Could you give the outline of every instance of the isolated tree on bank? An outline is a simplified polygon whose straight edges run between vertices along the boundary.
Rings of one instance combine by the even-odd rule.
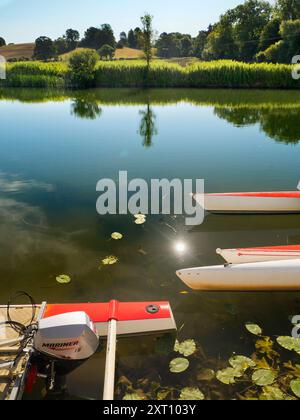
[[[153,57],[153,52],[152,48],[153,38],[154,33],[152,24],[153,22],[153,18],[154,17],[149,14],[145,14],[142,18],[141,16],[141,20],[143,27],[142,32],[143,48],[144,56],[147,63],[147,68],[149,69],[150,68],[150,64]]]
[[[107,45],[103,45],[98,51],[98,53],[101,59],[104,60],[111,60],[114,58],[115,52],[115,48],[112,47],[112,46],[105,44]]]
[[[40,36],[42,37],[37,38],[35,42],[34,54],[33,55],[34,59],[41,60],[49,60],[55,57],[56,55],[55,46],[53,41],[49,38],[45,36]]]
[[[92,86],[95,76],[95,71],[96,67],[99,57],[96,51],[88,50],[83,51],[78,51],[73,53],[70,59],[69,66],[74,84],[79,87],[88,87]]]
[[[5,42],[4,38],[0,37],[0,47],[2,47],[6,45],[6,40]]]

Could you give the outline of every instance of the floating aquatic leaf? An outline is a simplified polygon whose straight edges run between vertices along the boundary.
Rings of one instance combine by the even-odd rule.
[[[260,353],[265,354],[268,358],[272,360],[280,355],[273,349],[274,343],[271,339],[270,337],[264,337],[264,338],[257,340],[256,345],[255,343],[256,348]]]
[[[134,216],[136,220],[135,219],[135,224],[140,225],[144,224],[146,221],[146,215],[140,214],[138,214]]]
[[[115,232],[113,233],[112,233],[111,237],[112,239],[117,241],[123,239],[123,235],[121,233]]]
[[[293,380],[290,385],[293,392],[299,399],[300,397],[300,379],[295,379],[297,380]]]
[[[186,357],[188,357],[192,355],[196,352],[197,348],[195,341],[191,339],[192,340],[187,340],[181,343],[180,343],[177,341],[176,341],[174,349],[175,352],[179,352],[181,354]]]
[[[211,369],[204,369],[200,370],[197,376],[197,380],[200,381],[209,381],[213,380],[216,376],[215,372]]]
[[[279,388],[270,386],[267,386],[263,388],[263,391],[260,397],[260,400],[266,400],[270,401],[274,400],[278,401],[285,400],[286,398],[286,396]]]
[[[159,401],[166,400],[170,394],[171,390],[163,390],[159,392],[158,392],[157,396],[157,400]]]
[[[118,262],[118,258],[115,256],[110,256],[106,257],[106,258],[102,260],[102,264],[106,266],[107,265],[113,265],[117,263]]]
[[[248,331],[249,332],[254,335],[259,336],[261,336],[263,332],[261,328],[261,327],[256,324],[247,323],[246,326],[245,326]]]
[[[277,337],[277,341],[280,346],[286,349],[291,351],[295,351],[300,354],[300,339],[288,336]]]
[[[204,400],[205,398],[204,394],[197,388],[184,388],[181,392],[179,400],[188,401]]]
[[[144,400],[147,399],[141,395],[137,393],[132,393],[130,394],[126,394],[123,399],[125,401],[129,401],[131,400],[135,401]]]
[[[190,364],[188,360],[184,358],[178,358],[173,360],[172,360],[170,364],[170,371],[173,373],[182,373],[186,371],[189,367]]]
[[[218,371],[216,375],[217,379],[222,383],[228,385],[235,384],[236,380],[236,378],[239,378],[243,376],[243,372],[233,368],[226,368],[226,369]]]
[[[276,373],[270,370],[262,369],[255,371],[252,377],[253,382],[257,385],[260,386],[268,386],[273,384],[276,378]]]
[[[61,275],[56,277],[56,281],[61,284],[69,284],[71,281],[71,277],[67,275],[63,275],[65,274]]]
[[[251,359],[247,357],[238,355],[233,357],[229,360],[229,362],[232,367],[232,368],[237,369],[244,372],[249,368],[251,367],[252,368],[256,367],[256,363]]]

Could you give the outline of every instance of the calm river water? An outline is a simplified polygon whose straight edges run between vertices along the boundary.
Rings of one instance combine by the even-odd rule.
[[[170,300],[180,331],[180,339],[195,338],[207,360],[225,360],[235,351],[250,355],[253,350],[253,342],[245,331],[244,325],[248,320],[261,324],[268,335],[291,334],[290,316],[300,314],[300,293],[235,293],[195,293],[186,289],[174,273],[183,267],[223,263],[215,252],[216,248],[293,244],[300,244],[300,216],[226,216],[208,215],[202,225],[193,228],[185,226],[183,217],[148,216],[146,225],[136,226],[132,216],[99,216],[96,212],[96,182],[102,178],[117,179],[119,170],[127,170],[130,178],[142,178],[148,181],[152,178],[205,178],[207,192],[259,190],[295,190],[300,178],[300,92],[184,90],[100,90],[67,93],[20,89],[0,91],[0,251],[1,303],[6,303],[10,294],[18,290],[27,290],[37,301],[60,302],[105,301],[113,298],[125,301],[154,300]],[[160,355],[151,350],[147,339],[119,341],[118,376],[126,376],[136,390],[140,379],[180,386],[183,378],[168,373],[169,356]],[[95,398],[100,394],[103,357],[103,351],[73,375],[69,382],[69,393],[75,397]],[[116,265],[99,269],[101,260],[110,255],[116,255],[120,261]],[[185,374],[184,381],[192,383],[197,374],[198,362]],[[73,279],[69,285],[58,285],[55,277],[66,273]],[[121,241],[109,240],[112,232],[121,232],[125,238]],[[187,253],[177,253],[177,242],[185,242]],[[216,384],[214,398],[222,398],[223,387]]]

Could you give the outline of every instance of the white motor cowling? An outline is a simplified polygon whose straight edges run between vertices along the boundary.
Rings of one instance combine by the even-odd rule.
[[[38,328],[34,340],[34,347],[36,351],[52,359],[75,361],[83,361],[88,359],[97,351],[99,344],[99,339],[94,324],[85,312],[74,312],[51,317],[40,320],[38,324]]]

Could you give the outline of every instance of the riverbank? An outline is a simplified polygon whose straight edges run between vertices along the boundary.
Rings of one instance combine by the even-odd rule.
[[[234,88],[257,89],[300,89],[300,81],[292,78],[292,66],[288,65],[259,63],[255,64],[249,64],[231,61],[200,62],[186,67],[163,61],[154,61],[148,71],[144,61],[125,61],[99,62],[94,72],[94,78],[90,87],[125,88],[141,88],[145,87],[158,88]],[[7,87],[52,88],[62,89],[76,88],[67,63],[63,62],[48,63],[36,62],[7,63],[7,79],[0,81],[0,87]]]

